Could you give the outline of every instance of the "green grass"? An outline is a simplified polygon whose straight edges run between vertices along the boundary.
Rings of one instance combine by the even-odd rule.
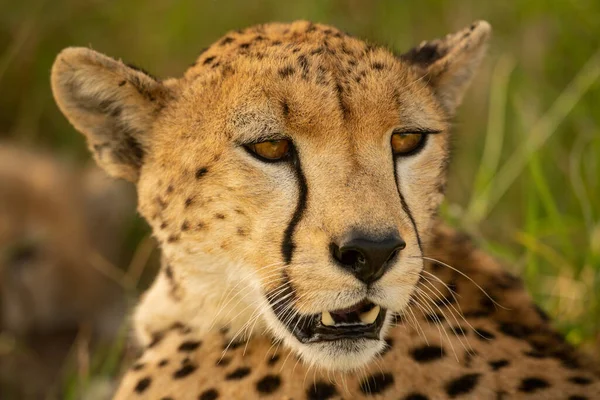
[[[290,2],[241,0],[158,2],[136,0],[116,2],[23,0],[4,4],[0,10],[0,137],[47,149],[65,157],[83,162],[89,158],[82,137],[74,132],[52,102],[48,79],[51,62],[61,48],[72,45],[86,46],[137,63],[159,76],[179,76],[202,49],[228,30],[273,20],[309,19],[335,25],[348,32],[402,51],[426,38],[438,37],[481,18],[490,21],[495,31],[489,55],[470,90],[456,120],[453,162],[447,200],[442,213],[452,223],[477,235],[483,247],[505,262],[508,268],[522,276],[535,299],[553,316],[559,329],[574,343],[600,356],[600,114],[597,109],[600,102],[600,2],[593,0],[486,2],[473,0],[441,1],[345,1],[339,0]],[[120,343],[95,355],[86,373],[67,373],[67,397],[75,399],[92,376],[117,374],[122,347]],[[148,230],[132,229],[130,254],[122,261],[125,266]]]

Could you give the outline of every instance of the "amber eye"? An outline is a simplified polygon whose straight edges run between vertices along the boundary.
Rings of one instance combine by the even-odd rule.
[[[274,161],[281,160],[288,156],[290,151],[290,141],[283,139],[281,140],[272,140],[251,144],[247,146],[252,152],[261,157],[267,160]]]
[[[391,144],[394,155],[406,155],[412,152],[420,147],[423,142],[425,135],[420,133],[393,133],[391,140]]]

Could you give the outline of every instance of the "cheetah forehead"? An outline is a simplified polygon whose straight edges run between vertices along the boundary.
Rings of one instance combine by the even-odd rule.
[[[207,70],[218,70],[226,74],[232,70],[234,64],[241,60],[246,63],[267,63],[272,62],[280,66],[278,72],[283,77],[294,73],[296,69],[305,76],[311,72],[309,57],[318,57],[320,61],[315,71],[322,72],[326,69],[331,73],[347,73],[361,63],[369,63],[372,68],[382,69],[384,62],[392,62],[395,58],[389,51],[353,37],[331,26],[306,21],[297,21],[292,23],[272,23],[259,25],[242,30],[231,31],[202,52],[195,62],[185,73],[185,78],[190,79],[205,75]],[[377,53],[378,58],[368,57],[372,53]]]

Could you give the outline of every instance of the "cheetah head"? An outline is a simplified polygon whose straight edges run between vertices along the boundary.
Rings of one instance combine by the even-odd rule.
[[[307,362],[329,369],[346,370],[359,368],[374,358],[385,346],[383,338],[395,314],[405,310],[420,276],[424,243],[443,195],[449,143],[449,121],[483,55],[491,26],[480,21],[454,34],[422,44],[401,56],[351,37],[331,27],[305,22],[264,25],[226,35],[202,54],[180,79],[158,80],[143,71],[85,48],[67,48],[58,56],[52,71],[52,88],[59,107],[75,127],[85,134],[96,161],[112,175],[137,183],[139,211],[147,219],[164,252],[167,292],[174,297],[174,307],[186,311],[192,320],[196,314],[212,317],[218,324],[250,328],[256,324],[266,327]]]

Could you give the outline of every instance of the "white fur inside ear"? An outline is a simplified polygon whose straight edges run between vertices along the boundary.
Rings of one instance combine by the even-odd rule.
[[[58,55],[52,67],[51,80],[53,94],[60,109],[74,127],[87,137],[89,146],[98,164],[111,175],[133,181],[137,180],[151,133],[152,124],[170,97],[169,90],[157,80],[146,74],[123,63],[86,48],[67,48]]]

